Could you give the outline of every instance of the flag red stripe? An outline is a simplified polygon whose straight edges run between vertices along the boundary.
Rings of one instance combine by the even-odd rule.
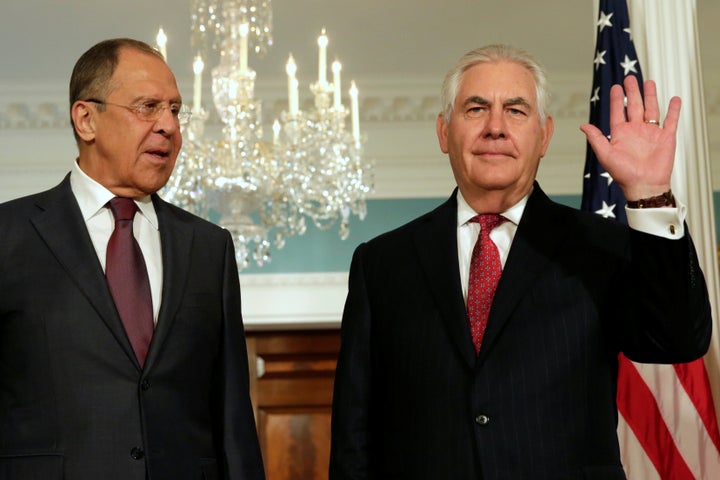
[[[703,360],[700,359],[686,364],[681,364],[673,365],[679,380],[688,395],[699,415],[716,449],[720,452],[720,433],[718,430],[717,417],[712,398],[711,388],[708,375]]]
[[[655,398],[634,365],[622,353],[619,358],[618,392],[617,397],[618,409],[634,433],[649,458],[663,479],[682,480],[694,480],[694,476],[678,449],[657,405]]]

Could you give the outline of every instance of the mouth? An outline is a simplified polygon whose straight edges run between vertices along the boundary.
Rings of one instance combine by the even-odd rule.
[[[158,161],[165,162],[169,159],[170,155],[170,151],[167,149],[157,148],[159,149],[150,149],[144,152],[153,157]]]
[[[512,155],[508,153],[499,151],[479,151],[477,152],[473,152],[473,155],[477,157],[481,157],[489,159],[508,158],[512,157]]]

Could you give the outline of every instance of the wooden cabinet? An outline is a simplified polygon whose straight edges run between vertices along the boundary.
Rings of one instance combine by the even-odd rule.
[[[266,470],[267,480],[323,480],[328,478],[331,409],[334,375],[340,343],[339,330],[310,330],[306,331],[285,331],[247,332],[247,340],[251,374],[251,392],[257,418],[258,432]]]

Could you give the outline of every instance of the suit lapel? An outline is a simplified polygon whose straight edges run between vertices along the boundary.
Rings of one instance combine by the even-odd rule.
[[[100,316],[126,353],[138,367],[137,361],[107,286],[105,278],[79,207],[71,189],[68,174],[61,184],[39,197],[37,203],[38,211],[30,220],[40,236],[65,270]]]
[[[426,222],[419,227],[415,234],[414,240],[420,263],[426,275],[426,279],[452,341],[458,349],[470,368],[474,368],[476,359],[466,317],[466,311],[462,295],[457,254],[457,205],[454,191],[450,199],[427,216]]]
[[[499,336],[512,313],[523,297],[536,281],[537,277],[546,267],[548,263],[564,245],[561,239],[570,238],[573,224],[570,217],[563,213],[564,209],[551,201],[536,183],[525,209],[513,241],[493,302],[479,358],[481,364]]]
[[[189,272],[189,262],[187,258],[190,253],[193,240],[193,229],[191,225],[177,217],[168,203],[160,199],[157,195],[153,195],[153,202],[158,218],[161,242],[163,273],[163,282],[161,304],[156,327],[145,364],[146,370],[152,367],[159,355],[163,344],[169,333],[177,311],[180,305]]]

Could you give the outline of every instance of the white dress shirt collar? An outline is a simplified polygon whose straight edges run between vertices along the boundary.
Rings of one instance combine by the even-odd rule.
[[[467,223],[471,219],[479,213],[475,212],[465,199],[459,189],[458,189],[456,197],[457,201],[457,215],[458,227]],[[532,190],[518,202],[507,210],[501,213],[501,215],[517,226],[519,223]]]
[[[77,160],[73,164],[70,180],[71,188],[78,202],[83,218],[86,222],[91,218],[104,210],[107,204],[115,195],[102,185],[87,175],[79,166]],[[140,212],[155,230],[159,230],[159,224],[152,200],[150,196],[146,196],[135,200]]]

